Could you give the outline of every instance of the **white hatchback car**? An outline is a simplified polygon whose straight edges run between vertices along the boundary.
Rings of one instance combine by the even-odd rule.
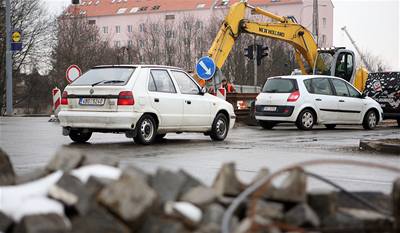
[[[231,104],[219,98],[204,92],[198,84],[182,69],[174,67],[146,65],[120,65],[118,66],[99,66],[91,69],[65,88],[61,101],[61,110],[58,116],[63,130],[63,135],[68,136],[75,142],[85,142],[89,140],[93,132],[112,133],[125,133],[127,137],[133,138],[137,142],[143,144],[150,144],[156,140],[164,137],[167,133],[200,132],[210,136],[214,140],[221,141],[225,139],[228,133],[229,129],[233,127],[236,118],[233,107]]]
[[[299,75],[301,76],[293,76],[271,77],[266,82],[261,93],[257,97],[255,105],[256,109],[255,117],[263,128],[268,129],[272,129],[276,124],[286,122],[295,123],[298,128],[304,130],[311,130],[315,124],[323,124],[329,129],[335,128],[337,124],[362,124],[365,129],[373,129],[382,119],[383,111],[380,105],[374,100],[363,95],[349,83],[339,78],[328,76]]]

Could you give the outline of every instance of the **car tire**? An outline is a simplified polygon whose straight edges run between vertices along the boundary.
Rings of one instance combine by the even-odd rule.
[[[309,109],[305,109],[301,111],[297,118],[296,123],[297,128],[303,130],[311,130],[313,127],[316,121],[316,117],[313,111]]]
[[[210,134],[211,139],[215,141],[223,141],[227,136],[229,129],[229,123],[227,118],[224,114],[220,113],[216,116],[216,117],[213,122],[212,127]]]
[[[157,126],[154,119],[151,115],[146,114],[141,117],[137,124],[138,129],[137,127],[136,137],[134,138],[135,142],[136,142],[143,145],[147,145],[151,144],[155,141],[157,134]]]
[[[276,123],[269,121],[259,121],[260,126],[264,129],[268,129],[269,130],[273,128],[276,124]]]
[[[157,134],[156,136],[156,140],[159,141],[160,141],[167,135],[165,134]]]
[[[336,124],[325,124],[325,127],[330,130],[332,130],[336,128]]]
[[[369,110],[365,115],[363,121],[363,128],[369,130],[371,130],[375,128],[377,124],[378,120],[378,116],[376,112],[373,110]]]
[[[74,141],[75,142],[80,143],[84,143],[88,141],[91,137],[92,136],[92,132],[87,132],[85,133],[80,130],[71,130],[69,134],[70,139]]]

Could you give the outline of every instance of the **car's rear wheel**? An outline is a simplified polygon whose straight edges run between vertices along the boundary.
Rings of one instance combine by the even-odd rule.
[[[213,122],[212,127],[210,134],[211,139],[217,141],[223,141],[226,137],[228,133],[229,129],[229,123],[227,118],[224,114],[220,113],[216,116],[216,117]]]
[[[80,143],[84,143],[88,141],[92,135],[92,132],[83,132],[80,130],[71,130],[69,134],[69,137],[75,142]]]
[[[325,126],[326,128],[331,130],[336,128],[336,124],[325,124]]]
[[[157,135],[156,130],[157,132],[157,127],[154,118],[150,115],[143,115],[140,119],[137,124],[137,128],[138,127],[135,139],[135,142],[145,145],[149,145],[149,144],[153,143],[156,138]]]
[[[364,117],[363,124],[364,129],[370,130],[374,129],[377,125],[378,120],[378,116],[376,112],[373,110],[369,110],[365,115]]]
[[[276,124],[275,122],[267,121],[259,121],[260,126],[264,129],[272,129]]]
[[[313,111],[309,109],[304,109],[303,112],[302,110],[298,116],[296,123],[297,128],[303,130],[311,130],[313,127],[316,121],[316,117]]]

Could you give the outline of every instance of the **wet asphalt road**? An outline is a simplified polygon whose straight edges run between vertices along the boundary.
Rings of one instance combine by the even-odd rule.
[[[200,134],[168,134],[165,140],[154,145],[148,146],[137,145],[123,135],[103,134],[94,134],[88,144],[79,145],[71,142],[69,138],[61,135],[61,127],[56,123],[50,123],[47,118],[0,118],[0,147],[9,154],[18,174],[23,174],[45,165],[56,151],[62,147],[79,149],[88,154],[105,154],[119,159],[121,166],[134,165],[153,173],[159,167],[176,170],[183,169],[199,178],[207,184],[211,184],[218,170],[222,163],[232,161],[236,162],[239,178],[248,183],[262,166],[274,171],[297,162],[318,159],[345,159],[375,162],[400,167],[400,156],[388,155],[358,151],[359,139],[399,138],[400,128],[384,126],[372,131],[364,131],[361,126],[340,126],[335,130],[328,130],[322,127],[306,132],[297,130],[294,126],[283,126],[277,127],[272,130],[263,130],[258,127],[243,126],[235,128],[229,132],[228,138],[223,142],[213,142],[207,137]],[[330,166],[311,167],[310,170],[326,177],[338,183],[351,190],[371,190],[389,192],[391,188],[391,183],[395,177],[400,175],[384,171],[371,169],[346,166]],[[316,181],[311,181],[310,188],[324,188],[327,187]]]

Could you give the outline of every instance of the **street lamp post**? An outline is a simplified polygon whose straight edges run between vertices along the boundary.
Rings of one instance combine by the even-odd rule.
[[[6,29],[6,115],[11,116],[13,112],[13,90],[12,69],[12,61],[11,40],[11,7],[10,0],[5,0],[6,9],[5,13]]]

